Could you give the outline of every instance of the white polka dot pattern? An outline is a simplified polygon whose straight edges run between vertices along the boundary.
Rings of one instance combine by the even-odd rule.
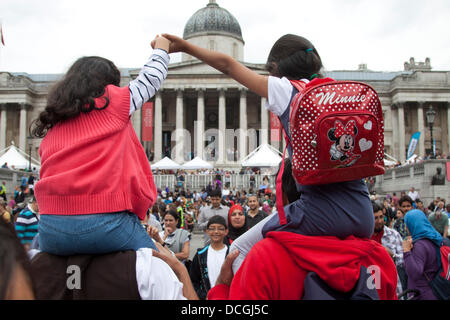
[[[318,184],[352,180],[374,175],[382,174],[384,170],[384,125],[381,104],[375,90],[367,84],[349,81],[333,81],[311,87],[297,94],[292,100],[290,126],[292,140],[291,145],[293,150],[292,165],[294,175],[297,181],[302,184]]]

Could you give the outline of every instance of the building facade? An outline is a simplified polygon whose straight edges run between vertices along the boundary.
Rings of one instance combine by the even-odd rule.
[[[282,151],[283,143],[271,117],[265,106],[265,100],[231,79],[193,57],[183,54],[181,62],[170,64],[168,76],[160,90],[152,100],[151,109],[137,111],[132,117],[134,128],[152,162],[167,156],[182,164],[197,155],[219,167],[237,167],[242,159],[261,144],[268,143]],[[343,71],[325,71],[325,75],[338,80],[363,81],[373,86],[379,94],[385,119],[385,152],[401,162],[405,161],[409,141],[415,132],[420,131],[421,135],[415,154],[423,156],[432,151],[431,135],[427,121],[426,113],[431,106],[436,113],[433,125],[436,153],[448,154],[450,149],[450,71],[432,71],[430,59],[417,63],[412,58],[403,65],[403,71],[389,72],[369,71],[365,65],[360,65],[357,70]],[[51,86],[63,75],[49,74],[33,74],[0,72],[0,151],[12,143],[28,153],[30,149],[34,158],[38,159],[37,151],[41,140],[29,138],[28,129],[31,123],[45,107],[47,95]],[[256,72],[267,75],[263,64],[243,62],[245,44],[239,23],[233,15],[211,0],[207,5],[196,12],[186,23],[183,36],[187,40],[200,46],[229,54]],[[122,85],[126,85],[137,76],[141,66],[133,69],[122,69]],[[144,130],[151,130],[151,141],[142,141]]]

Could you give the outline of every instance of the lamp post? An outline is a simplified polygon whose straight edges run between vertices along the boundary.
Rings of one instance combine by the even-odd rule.
[[[433,109],[431,105],[428,111],[426,113],[427,121],[430,127],[430,134],[431,138],[430,139],[431,145],[431,149],[433,153],[433,158],[435,155],[435,154],[433,146],[433,124],[435,120],[436,113]]]
[[[29,149],[29,165],[28,167],[30,173],[31,171],[31,157],[32,141],[33,137],[29,136],[27,138]]]

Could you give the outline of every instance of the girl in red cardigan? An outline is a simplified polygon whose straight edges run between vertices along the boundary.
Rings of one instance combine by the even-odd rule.
[[[148,209],[156,201],[156,190],[149,163],[142,146],[136,136],[130,120],[131,115],[154,95],[167,75],[169,59],[168,52],[170,41],[163,37],[157,37],[152,55],[137,77],[126,86],[120,87],[121,73],[112,62],[100,57],[82,57],[74,63],[63,78],[54,87],[49,94],[46,108],[34,123],[32,132],[35,137],[43,138],[39,150],[42,165],[39,180],[35,187],[35,193],[40,209],[41,217],[39,225],[39,245],[41,250],[54,254],[63,255],[104,253],[122,250],[135,250],[145,247],[157,249],[139,221],[144,219]]]

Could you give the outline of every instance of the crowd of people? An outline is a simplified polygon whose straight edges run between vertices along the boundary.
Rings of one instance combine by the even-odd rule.
[[[231,246],[234,241],[276,211],[276,198],[269,188],[258,193],[249,193],[247,189],[226,193],[224,188],[217,184],[215,188],[203,188],[200,192],[187,190],[177,187],[158,189],[157,201],[148,211],[142,225],[155,242],[167,249],[187,270],[195,292],[200,299],[206,299],[210,290],[214,287],[226,258],[230,253]],[[438,197],[425,206],[421,200],[418,192],[412,187],[409,191],[401,192],[399,196],[395,193],[382,196],[371,195],[375,224],[371,239],[383,245],[395,264],[397,271],[397,295],[402,298],[427,299],[436,299],[425,277],[432,278],[438,270],[437,257],[432,243],[448,238],[448,224],[450,213],[450,206],[445,199]],[[27,202],[24,208],[14,211],[4,200],[0,204],[0,214],[6,224],[14,227],[17,238],[27,253],[39,249],[38,240],[39,209],[35,198],[27,192]],[[196,248],[196,254],[190,259],[190,242],[194,228],[203,234],[204,246]],[[419,230],[427,229],[426,237],[419,236]]]
[[[5,205],[0,223],[0,282],[0,298],[75,299],[165,299],[281,300],[322,299],[395,300],[399,297],[418,299],[437,299],[430,281],[439,271],[439,256],[435,250],[448,238],[448,211],[442,198],[425,208],[417,191],[412,188],[408,194],[387,196],[383,199],[370,198],[369,189],[362,178],[368,176],[366,170],[383,170],[371,159],[356,171],[351,166],[364,155],[352,153],[357,121],[353,120],[344,126],[338,119],[328,133],[336,142],[326,152],[332,156],[319,183],[304,183],[297,161],[304,146],[297,138],[300,131],[290,125],[289,115],[297,109],[293,97],[313,85],[331,85],[335,81],[322,75],[323,66],[318,51],[308,39],[291,34],[285,35],[274,44],[268,58],[269,77],[256,73],[229,56],[199,47],[176,36],[164,34],[152,40],[153,53],[137,77],[128,86],[120,87],[120,72],[112,62],[100,57],[82,57],[73,64],[65,76],[49,93],[47,106],[31,127],[32,136],[42,138],[40,153],[42,165],[40,177],[22,210],[15,216]],[[175,185],[157,191],[146,156],[131,125],[130,116],[156,93],[167,76],[170,53],[181,51],[190,54],[229,76],[267,100],[267,108],[279,118],[287,139],[292,138],[293,144],[288,143],[289,157],[282,161],[276,183],[265,176],[259,188],[250,181],[247,190],[232,190],[227,182],[230,172],[224,172],[200,192],[187,190],[183,183],[183,172],[178,173]],[[196,227],[204,234],[204,243],[190,260],[191,239]],[[314,148],[321,145],[314,140],[307,144]],[[343,178],[343,172],[352,176]]]

